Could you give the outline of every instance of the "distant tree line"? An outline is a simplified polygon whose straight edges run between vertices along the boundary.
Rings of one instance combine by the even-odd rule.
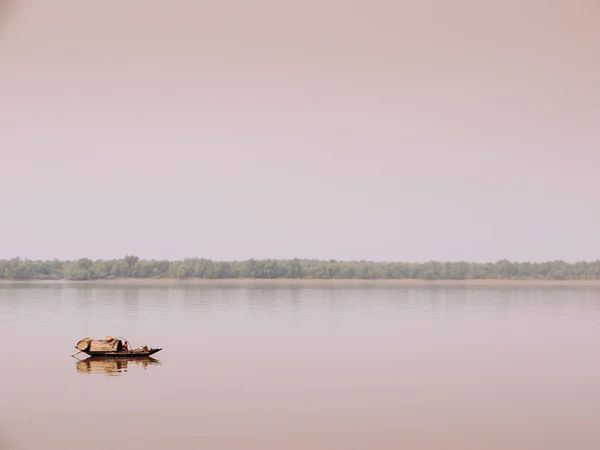
[[[568,263],[563,261],[539,262],[541,263],[501,261],[486,263],[460,262],[426,262],[422,263],[351,261],[295,259],[281,260],[277,259],[233,261],[217,261],[201,258],[193,258],[176,261],[160,260],[140,260],[137,256],[129,255],[121,259],[105,260],[93,260],[84,258],[73,261],[48,261],[21,259],[0,260],[0,279],[17,280],[93,280],[126,278],[157,279],[163,278],[184,279],[368,279],[473,280],[497,279],[519,280],[600,280],[600,261]]]

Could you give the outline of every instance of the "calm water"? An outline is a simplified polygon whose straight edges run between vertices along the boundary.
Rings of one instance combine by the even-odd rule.
[[[0,285],[0,449],[103,449],[110,448],[171,449],[317,450],[385,449],[462,450],[502,449],[521,450],[597,450],[600,446],[600,288],[505,288],[419,287],[249,286],[173,286],[147,287],[95,285]],[[101,338],[108,334],[127,337],[133,345],[164,347],[152,361],[80,361],[70,357],[78,340],[87,336]]]

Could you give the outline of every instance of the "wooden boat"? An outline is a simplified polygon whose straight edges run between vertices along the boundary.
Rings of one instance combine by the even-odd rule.
[[[112,352],[102,352],[82,351],[92,357],[108,357],[112,358],[117,357],[122,357],[129,358],[136,357],[145,358],[159,352],[163,348],[149,348],[146,350],[131,350]]]
[[[115,338],[108,336],[103,340],[95,340],[88,337],[79,341],[75,347],[79,351],[93,357],[116,357],[135,358],[139,357],[146,358],[162,350],[162,348],[149,348],[145,345],[131,350],[129,343],[126,339],[119,337]]]

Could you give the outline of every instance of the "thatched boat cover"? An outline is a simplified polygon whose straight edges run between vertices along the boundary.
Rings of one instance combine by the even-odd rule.
[[[114,339],[110,342],[106,342],[106,340],[93,340],[90,342],[90,346],[89,350],[92,351],[113,352],[117,352],[119,341],[118,339]]]
[[[88,349],[90,344],[90,343],[93,339],[89,337],[86,337],[78,342],[76,346],[80,351],[84,351]]]

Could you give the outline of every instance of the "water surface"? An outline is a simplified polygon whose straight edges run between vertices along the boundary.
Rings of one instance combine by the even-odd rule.
[[[600,449],[600,321],[600,289],[588,287],[419,287],[370,285],[365,287],[253,285],[196,286],[50,285],[38,284],[0,285],[0,365],[0,449],[75,449],[138,448],[280,450],[320,449],[525,450]],[[70,357],[78,340],[87,336],[101,338],[107,335],[127,337],[133,346],[164,347],[154,358],[142,361],[79,361]]]

